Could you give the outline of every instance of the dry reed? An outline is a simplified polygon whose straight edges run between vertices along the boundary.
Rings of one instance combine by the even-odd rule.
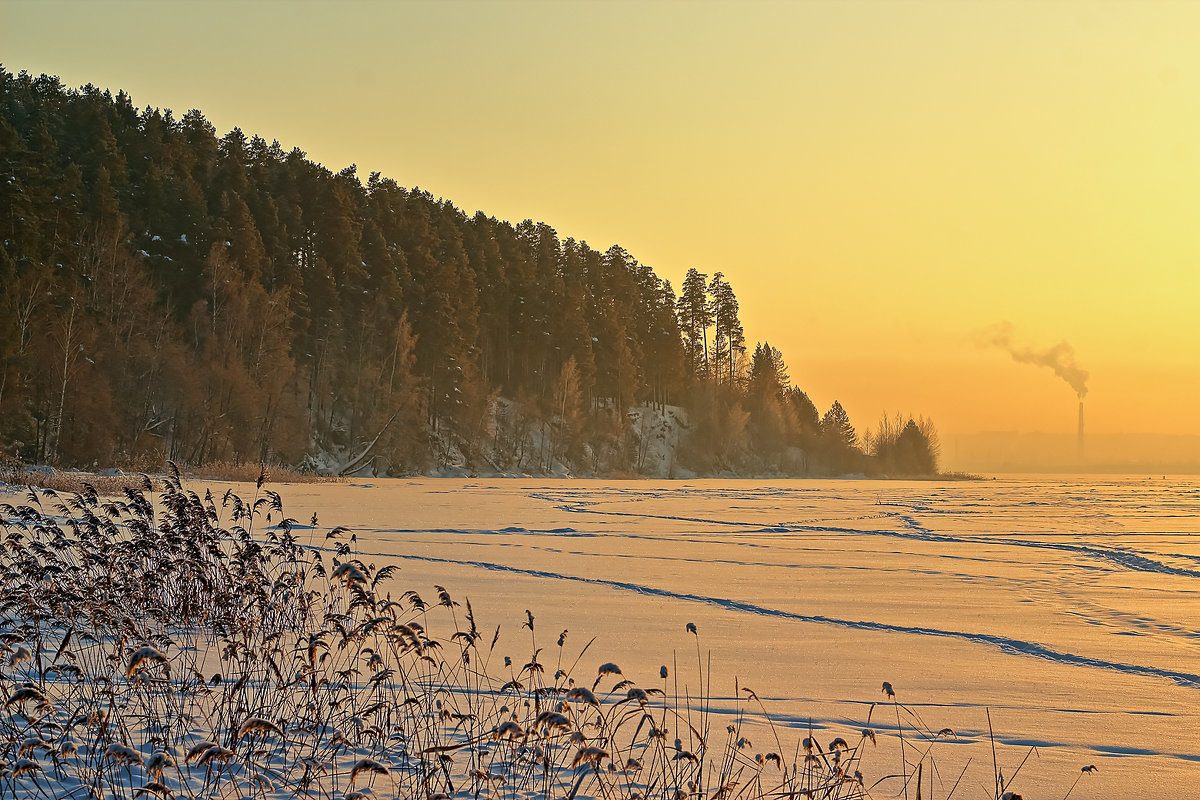
[[[695,624],[686,625],[696,642],[695,689],[680,685],[680,668],[661,667],[659,685],[639,684],[610,661],[585,676],[578,667],[591,642],[577,654],[566,653],[567,631],[557,635],[556,669],[541,662],[534,615],[526,611],[531,657],[514,661],[496,654],[497,636],[482,635],[469,602],[459,605],[444,586],[436,586],[437,604],[427,604],[416,591],[386,591],[395,569],[363,563],[336,528],[315,547],[260,475],[254,497],[198,495],[173,470],[152,498],[148,485],[123,488],[115,500],[87,480],[74,492],[29,489],[16,503],[0,504],[0,694],[0,797],[364,798],[600,798],[604,800],[761,800],[786,797],[852,800],[869,796],[862,763],[876,732],[822,744],[811,734],[789,749],[754,691],[740,691],[731,723],[719,728]],[[899,794],[934,761],[934,745],[953,732],[932,733],[915,724],[908,729],[899,780],[887,775],[875,782]],[[765,732],[774,750],[765,753],[751,745],[751,732]],[[916,717],[890,694],[898,719]]]

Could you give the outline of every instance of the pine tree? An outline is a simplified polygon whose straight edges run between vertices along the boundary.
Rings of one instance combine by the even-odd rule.
[[[714,378],[719,384],[723,379],[728,388],[733,388],[737,379],[737,366],[739,358],[745,351],[744,331],[739,317],[739,305],[731,285],[724,279],[723,273],[719,272],[714,275],[709,288],[711,299],[711,309],[714,328]]]
[[[856,447],[857,441],[857,436],[847,414],[839,401],[835,400],[830,408],[822,418],[821,423],[821,431],[824,438],[833,448],[852,449]]]
[[[710,376],[708,349],[707,330],[714,320],[708,298],[707,276],[692,268],[686,274],[677,303],[679,326],[684,337],[686,354],[690,373],[700,380],[707,380]]]
[[[910,418],[896,437],[893,458],[897,470],[903,474],[924,475],[935,475],[937,471],[937,456],[935,444],[916,421]]]

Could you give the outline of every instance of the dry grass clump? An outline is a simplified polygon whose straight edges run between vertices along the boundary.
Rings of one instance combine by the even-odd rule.
[[[324,475],[309,471],[299,471],[280,466],[247,462],[243,463],[236,463],[224,461],[213,461],[202,465],[185,469],[184,473],[191,478],[251,483],[264,481],[274,483],[314,483],[340,482],[345,479],[339,476]]]
[[[248,502],[233,494],[198,496],[173,473],[153,500],[142,488],[125,488],[120,499],[106,501],[94,485],[74,493],[30,490],[22,503],[0,506],[0,797],[48,797],[563,798],[650,800],[868,797],[861,770],[874,730],[818,742],[811,733],[789,751],[753,691],[744,690],[733,717],[713,715],[697,633],[696,690],[680,684],[678,667],[663,667],[652,682],[638,683],[610,661],[583,675],[580,664],[591,643],[570,654],[565,630],[549,648],[539,645],[533,615],[527,612],[530,656],[515,660],[495,653],[499,632],[484,636],[467,601],[461,605],[440,585],[432,604],[413,591],[387,591],[395,566],[376,567],[357,558],[343,528],[318,533],[285,516],[279,495],[261,486]],[[885,776],[889,794],[916,791],[939,735],[912,727],[901,777]],[[767,749],[751,744],[751,732],[769,737]]]
[[[29,471],[18,464],[0,465],[0,484],[6,484],[10,486],[53,490],[57,492],[68,493],[83,492],[86,486],[91,486],[102,496],[108,497],[121,495],[128,488],[139,488],[144,486],[145,481],[141,475],[105,475],[82,472],[49,470]]]
[[[81,471],[61,471],[48,468],[28,468],[18,462],[0,463],[0,484],[52,490],[62,493],[82,493],[90,487],[103,497],[121,496],[126,489],[148,490],[154,479],[144,473],[131,473],[100,474]],[[198,467],[185,469],[182,473],[190,478],[249,483],[314,483],[341,482],[345,478],[298,471],[282,467],[264,464],[221,462],[212,462]],[[173,464],[167,464],[170,469],[179,472]]]

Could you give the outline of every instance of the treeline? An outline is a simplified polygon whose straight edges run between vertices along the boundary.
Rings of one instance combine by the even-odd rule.
[[[790,380],[780,351],[762,343],[748,353],[734,290],[724,275],[690,271],[679,293],[618,245],[600,252],[541,223],[498,221],[373,173],[363,183],[354,166],[336,172],[236,128],[221,137],[201,113],[136,109],[129,96],[0,69],[0,453],[28,462],[158,468],[166,458],[193,465],[222,460],[401,473],[453,466],[469,470],[652,472],[647,454],[666,449],[675,468],[702,472],[936,472],[936,437],[927,421],[884,420],[876,435],[858,436],[838,402],[823,415]]]

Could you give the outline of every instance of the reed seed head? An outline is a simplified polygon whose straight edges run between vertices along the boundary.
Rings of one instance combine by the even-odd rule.
[[[352,766],[350,780],[351,785],[353,786],[358,776],[362,773],[366,772],[385,776],[390,774],[390,770],[384,765],[379,762],[369,758],[364,758],[359,760]]]
[[[131,656],[127,667],[126,678],[132,678],[141,670],[155,664],[168,665],[168,658],[155,648],[148,645],[136,650]]]
[[[572,760],[571,768],[576,768],[584,764],[589,764],[594,767],[598,765],[601,760],[608,757],[608,753],[599,747],[589,746],[580,749]]]
[[[141,753],[133,749],[118,743],[114,743],[109,745],[105,752],[105,758],[120,764],[126,765],[143,764],[143,759]]]

